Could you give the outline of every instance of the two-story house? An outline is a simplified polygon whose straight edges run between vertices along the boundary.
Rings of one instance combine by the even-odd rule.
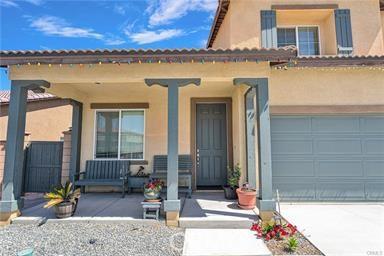
[[[275,208],[275,192],[277,188],[283,201],[367,201],[384,199],[384,28],[383,0],[220,0],[206,49],[176,50],[114,50],[0,51],[0,65],[9,69],[9,76],[12,81],[8,136],[3,192],[0,210],[5,217],[17,212],[20,193],[21,167],[18,163],[22,157],[21,147],[24,130],[26,90],[43,89],[62,98],[69,98],[77,102],[73,109],[71,175],[83,170],[88,160],[104,161],[110,159],[131,161],[131,165],[145,165],[147,170],[152,170],[154,155],[168,155],[166,212],[168,224],[177,224],[180,208],[178,192],[178,154],[189,154],[193,160],[191,175],[193,189],[217,188],[227,183],[227,167],[239,163],[242,169],[242,181],[259,190],[257,204],[261,218],[270,218]]]

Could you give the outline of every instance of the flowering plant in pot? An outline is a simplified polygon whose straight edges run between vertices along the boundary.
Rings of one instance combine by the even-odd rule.
[[[241,169],[239,164],[235,164],[237,165],[232,170],[229,166],[227,167],[228,171],[228,185],[223,186],[225,198],[228,199],[232,200],[237,199],[237,195],[236,190],[238,188],[238,184],[240,179],[241,173]]]
[[[237,188],[236,190],[238,197],[238,206],[243,209],[254,209],[256,205],[256,199],[257,193],[256,189],[250,188],[248,183],[245,183],[241,188]]]
[[[144,185],[144,196],[146,199],[147,200],[158,200],[160,199],[160,195],[163,185],[164,185],[162,181],[158,179],[153,179]]]
[[[45,194],[44,198],[49,201],[44,205],[44,208],[49,208],[54,207],[55,213],[57,218],[65,218],[73,216],[77,208],[78,199],[80,198],[80,189],[74,190],[71,182],[67,181],[64,186],[61,184],[58,186],[53,188],[51,192]]]

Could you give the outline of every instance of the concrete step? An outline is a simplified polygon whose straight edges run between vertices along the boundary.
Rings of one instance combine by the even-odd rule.
[[[218,219],[202,217],[203,218],[191,218],[185,217],[187,218],[180,217],[179,222],[180,227],[184,228],[201,229],[249,229],[252,225],[252,223],[256,221],[244,218],[244,219],[229,218],[225,219]]]
[[[183,256],[209,256],[213,255],[230,256],[269,256],[273,254],[268,249],[263,241],[255,236],[255,232],[253,232],[248,229],[186,229],[183,251]]]

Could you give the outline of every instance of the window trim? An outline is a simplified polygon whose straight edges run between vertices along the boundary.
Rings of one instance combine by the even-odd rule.
[[[95,160],[99,160],[103,161],[108,160],[117,160],[128,161],[126,160],[133,161],[140,161],[145,160],[146,144],[146,109],[142,108],[135,109],[131,108],[133,109],[95,109],[94,112],[94,123],[93,132],[94,130],[93,139],[93,154],[92,159]],[[121,131],[121,115],[123,111],[143,111],[144,116],[143,131],[144,134],[143,139],[143,158],[139,159],[121,159],[120,157]],[[119,112],[119,122],[118,143],[118,157],[116,158],[96,158],[97,130],[97,113],[100,112]]]
[[[277,29],[282,28],[286,28],[295,29],[296,37],[296,44],[297,52],[298,56],[321,56],[322,51],[321,44],[321,36],[320,25],[284,25],[282,26],[277,26]],[[310,27],[315,27],[317,28],[318,36],[319,42],[318,40],[319,48],[319,54],[317,55],[300,55],[299,41],[299,37],[298,32],[299,28],[307,28]]]

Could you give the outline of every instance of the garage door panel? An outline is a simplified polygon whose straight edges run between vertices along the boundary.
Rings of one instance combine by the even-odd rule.
[[[283,200],[321,200],[325,201],[364,200],[384,200],[384,116],[309,116],[293,117],[289,116],[279,117],[272,117],[272,125],[281,125],[281,127],[272,127],[272,162],[273,186],[279,190]],[[308,120],[310,120],[311,132],[308,133]]]
[[[363,143],[364,147],[364,153],[367,154],[377,154],[384,155],[384,139],[365,139]]]
[[[273,176],[278,177],[314,177],[315,173],[314,162],[310,160],[274,160],[273,163],[274,167],[273,168]]]
[[[317,173],[319,177],[338,177],[349,176],[362,177],[364,176],[363,169],[363,165],[362,161],[349,159],[350,160],[319,160],[317,163]]]
[[[313,132],[318,133],[357,133],[359,132],[360,121],[358,117],[342,117],[344,118],[336,117],[313,117],[312,120],[312,126]]]
[[[286,133],[298,133],[302,134],[307,133],[311,133],[311,119],[307,117],[290,117],[286,118],[282,117],[283,118],[273,119],[271,121],[271,132],[273,133],[277,133],[281,132]]]
[[[361,154],[362,152],[361,142],[360,139],[355,139],[349,138],[351,139],[319,139],[315,140],[314,144],[315,149],[315,153],[320,154],[343,154],[341,155],[350,154]]]
[[[363,117],[365,118],[361,118],[361,128],[362,132],[373,133],[380,133],[382,134],[384,130],[384,117]]]
[[[384,177],[384,160],[366,160],[364,163],[364,170],[365,172],[367,177]]]
[[[297,201],[304,200],[314,200],[316,196],[315,183],[275,183],[273,188],[275,192],[277,188],[279,191],[280,198],[283,200],[293,200]]]
[[[364,186],[365,185],[359,182],[353,183],[322,183],[320,182],[316,184],[317,198],[321,200],[360,200],[365,198]]]
[[[312,154],[313,150],[312,149],[312,140],[297,140],[279,139],[277,140],[272,140],[271,145],[274,154]]]
[[[383,186],[384,188],[384,182],[367,182],[365,186],[365,188],[367,199],[374,200],[383,200],[384,196],[384,191]]]

